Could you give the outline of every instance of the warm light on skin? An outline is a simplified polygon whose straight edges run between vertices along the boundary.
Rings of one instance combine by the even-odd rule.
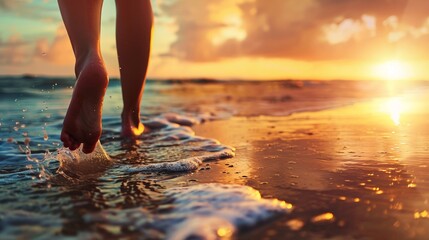
[[[380,64],[375,67],[374,72],[377,77],[383,80],[405,80],[410,78],[410,72],[411,72],[408,65],[398,60],[391,60]]]

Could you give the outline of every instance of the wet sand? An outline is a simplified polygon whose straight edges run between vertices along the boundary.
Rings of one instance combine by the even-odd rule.
[[[236,158],[209,163],[193,173],[163,182],[166,186],[188,185],[211,182],[248,185],[260,191],[263,197],[274,197],[291,203],[295,206],[292,213],[278,218],[254,229],[245,229],[239,234],[238,239],[415,239],[427,239],[429,232],[429,174],[427,170],[429,163],[429,100],[425,93],[368,101],[334,109],[312,112],[299,113],[288,116],[278,117],[272,116],[236,117],[226,120],[208,122],[194,127],[197,135],[213,138],[236,148]]]

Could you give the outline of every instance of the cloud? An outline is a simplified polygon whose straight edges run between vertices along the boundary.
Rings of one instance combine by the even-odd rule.
[[[172,56],[184,60],[199,62],[208,61],[215,61],[226,58],[245,57],[285,58],[291,59],[310,60],[364,59],[397,54],[404,54],[408,56],[423,56],[420,49],[429,49],[429,2],[422,0],[389,0],[367,1],[345,0],[234,0],[175,0],[162,3],[160,13],[175,19],[177,40],[170,47],[169,52],[164,56]]]
[[[36,42],[34,54],[38,59],[59,65],[73,65],[75,60],[70,42],[65,28],[63,24],[60,24],[53,39],[51,43],[45,39],[40,39]]]
[[[5,40],[0,39],[0,64],[9,65],[19,64],[17,65],[30,64],[39,61],[47,62],[58,65],[68,65],[72,66],[74,63],[74,56],[65,27],[61,24],[58,28],[52,41],[48,41],[46,38],[42,38],[34,40],[28,40],[24,41],[19,34],[12,34]]]
[[[178,37],[176,41],[171,46],[169,55],[196,61],[202,61],[211,60],[216,57],[215,48],[210,40],[214,37],[217,30],[225,26],[222,22],[217,21],[213,17],[213,13],[223,5],[225,5],[224,1],[212,2],[212,1],[188,0],[186,1],[176,1],[172,3],[170,2],[161,6],[163,11],[168,16],[173,16],[176,21],[177,29],[176,33]]]
[[[32,55],[29,51],[31,48],[31,43],[21,39],[20,35],[16,34],[12,34],[7,40],[0,40],[0,64],[4,65],[15,64],[23,64],[27,63],[31,61]]]

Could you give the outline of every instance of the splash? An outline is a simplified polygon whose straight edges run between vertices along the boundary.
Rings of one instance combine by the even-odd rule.
[[[103,172],[109,167],[113,164],[111,159],[101,145],[100,141],[98,141],[95,148],[93,152],[89,154],[82,153],[82,146],[75,150],[71,151],[66,148],[62,148],[58,149],[57,158],[60,163],[60,166],[57,172],[67,178],[81,179],[84,178],[93,177],[93,176]]]

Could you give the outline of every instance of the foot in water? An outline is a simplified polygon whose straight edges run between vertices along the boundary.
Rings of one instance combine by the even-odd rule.
[[[63,141],[65,147],[67,147],[71,150],[76,150],[82,143],[83,145],[82,151],[85,153],[91,153],[94,149],[100,137],[102,128],[101,120],[103,99],[108,83],[108,79],[107,72],[105,68],[103,60],[97,54],[96,56],[85,59],[82,64],[78,64],[76,67],[77,79],[70,104],[65,117],[61,134],[61,141]]]
[[[124,111],[121,115],[122,121],[122,127],[121,136],[125,138],[130,138],[132,139],[138,137],[143,134],[143,133],[145,129],[144,125],[142,124],[140,120],[139,111],[134,111],[126,112],[128,111]]]

